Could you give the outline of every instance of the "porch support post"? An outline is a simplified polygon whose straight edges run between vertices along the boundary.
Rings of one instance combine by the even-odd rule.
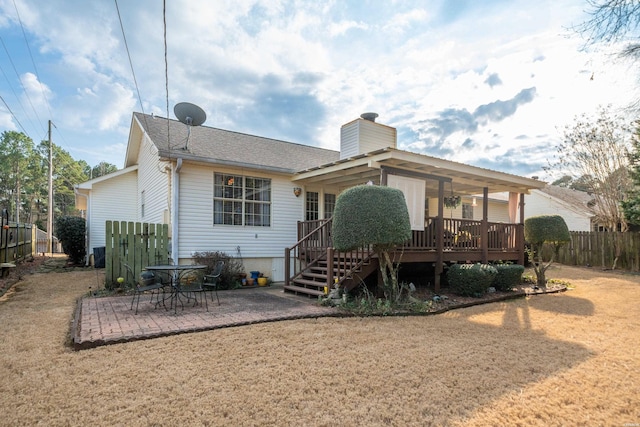
[[[481,257],[482,263],[488,263],[488,246],[489,242],[488,225],[488,187],[483,187],[483,217],[481,223],[481,234],[484,238],[481,239]]]
[[[380,186],[387,186],[388,182],[388,171],[383,166],[380,171]]]
[[[285,286],[289,286],[290,282],[291,271],[291,267],[290,248],[286,247],[288,248],[285,248],[285,258],[284,262],[285,272]]]
[[[332,289],[334,284],[334,249],[331,245],[327,249],[327,266],[326,283],[327,289]],[[339,271],[338,274],[339,276]]]
[[[524,214],[525,200],[525,194],[520,192],[520,199],[519,203],[520,213],[520,223],[517,228],[516,237],[516,246],[518,249],[519,254],[518,263],[521,265],[525,265],[525,249],[524,228],[525,212]]]
[[[443,199],[444,195],[444,181],[439,180],[438,187],[438,216],[436,222],[436,263],[435,267],[434,290],[437,294],[440,290],[441,275],[443,271],[443,260],[444,238],[444,217],[443,219],[444,205]]]

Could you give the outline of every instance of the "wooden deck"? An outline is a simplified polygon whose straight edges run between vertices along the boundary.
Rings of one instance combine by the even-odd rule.
[[[524,226],[520,224],[492,223],[487,221],[476,221],[433,217],[427,219],[425,229],[412,231],[412,238],[396,250],[402,253],[402,263],[433,263],[435,267],[435,288],[439,290],[441,274],[445,263],[458,262],[473,262],[510,261],[523,264],[525,259],[524,246]],[[349,289],[358,285],[364,276],[376,272],[377,260],[373,255],[371,247],[365,246],[346,253],[335,251],[332,246],[331,231],[331,219],[326,220],[298,222],[298,242],[293,247],[285,249],[285,290],[312,295],[322,295],[336,285]]]

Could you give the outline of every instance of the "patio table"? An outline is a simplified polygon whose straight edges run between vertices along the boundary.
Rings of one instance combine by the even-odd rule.
[[[188,299],[192,298],[182,293],[181,286],[181,282],[183,278],[198,270],[207,269],[206,265],[197,264],[193,265],[177,265],[167,264],[165,265],[154,265],[145,267],[145,270],[150,271],[158,271],[167,273],[170,280],[170,294],[168,298],[170,301],[170,308],[173,307],[176,314],[177,310],[177,304],[179,300],[183,309],[184,309],[184,304],[180,298],[181,295]]]

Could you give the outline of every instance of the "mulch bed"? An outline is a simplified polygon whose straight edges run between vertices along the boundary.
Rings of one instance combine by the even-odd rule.
[[[412,296],[419,299],[432,301],[432,305],[429,312],[434,313],[439,313],[458,308],[468,307],[487,303],[496,302],[536,295],[555,293],[562,292],[567,290],[567,286],[563,284],[549,284],[545,289],[537,287],[531,284],[522,284],[515,287],[510,291],[499,291],[486,293],[479,297],[461,296],[451,292],[448,288],[444,288],[437,294],[429,289],[419,288]]]

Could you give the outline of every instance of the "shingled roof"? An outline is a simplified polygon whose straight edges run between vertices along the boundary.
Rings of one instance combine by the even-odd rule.
[[[134,118],[146,132],[158,149],[161,158],[179,158],[206,163],[219,164],[276,171],[286,173],[292,173],[322,164],[338,161],[340,152],[331,150],[252,135],[205,126],[190,127],[176,120],[143,114],[135,112]]]
[[[588,193],[583,191],[579,191],[568,188],[552,185],[547,185],[544,187],[539,189],[539,191],[561,201],[581,211],[593,213],[591,205],[594,201],[594,197]]]

